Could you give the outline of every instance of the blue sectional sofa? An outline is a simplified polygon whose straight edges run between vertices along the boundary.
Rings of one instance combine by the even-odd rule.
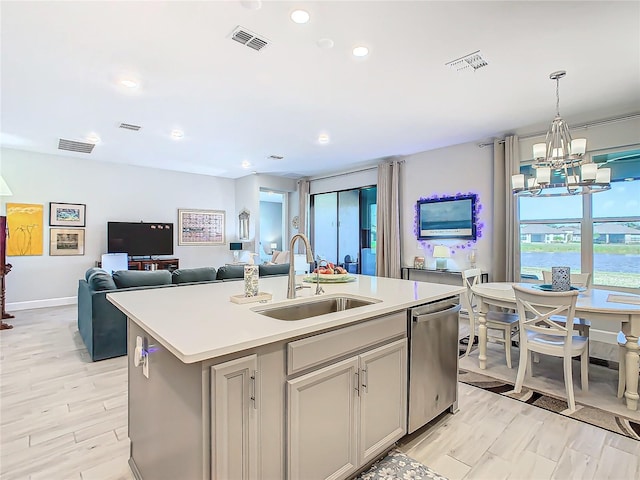
[[[78,329],[82,339],[93,361],[101,360],[121,356],[127,354],[127,316],[107,300],[106,293],[118,291],[131,291],[152,288],[173,288],[192,284],[239,280],[244,277],[244,267],[240,265],[227,265],[217,270],[213,267],[204,267],[187,269],[146,271],[127,270],[114,272],[113,275],[97,267],[90,268],[85,274],[85,278],[80,280],[78,286]],[[259,266],[259,276],[288,274],[289,264]]]

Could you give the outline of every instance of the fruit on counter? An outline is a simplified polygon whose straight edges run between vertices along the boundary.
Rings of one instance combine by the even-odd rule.
[[[333,264],[329,263],[327,267],[322,266],[324,267],[315,268],[312,273],[326,274],[324,275],[337,274],[344,274],[348,273],[344,268],[340,267],[335,267]]]

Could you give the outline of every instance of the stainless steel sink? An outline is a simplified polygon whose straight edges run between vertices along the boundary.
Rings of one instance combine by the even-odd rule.
[[[284,305],[267,307],[253,310],[260,314],[281,320],[293,321],[352,309],[380,302],[380,300],[369,298],[342,295],[327,297],[315,298],[307,301]]]

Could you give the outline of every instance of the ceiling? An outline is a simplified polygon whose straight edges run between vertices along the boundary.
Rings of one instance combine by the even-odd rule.
[[[548,78],[551,71],[566,70],[568,75],[560,82],[560,112],[571,125],[640,111],[640,2],[588,1],[551,2],[315,1],[228,1],[134,2],[1,2],[1,140],[4,147],[103,161],[236,178],[255,172],[295,177],[319,175],[377,163],[382,158],[419,152],[471,141],[485,142],[508,133],[545,132],[555,113],[555,83]],[[271,42],[258,52],[229,38],[238,25]],[[489,65],[477,70],[454,71],[446,63],[478,50]],[[91,154],[58,150],[59,139],[92,143],[99,139]],[[298,7],[308,11],[311,20],[304,25],[291,22],[290,13]],[[365,58],[354,57],[351,52],[355,45],[366,45],[371,53]],[[130,90],[118,82],[126,77],[140,83]],[[138,132],[118,127],[122,122],[143,127]],[[319,39],[332,39],[333,48],[320,48]],[[181,140],[170,137],[174,128],[185,132]],[[320,144],[318,135],[329,134],[329,143]]]

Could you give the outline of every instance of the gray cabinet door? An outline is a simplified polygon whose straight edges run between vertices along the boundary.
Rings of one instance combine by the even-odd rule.
[[[252,480],[258,478],[258,413],[255,392],[255,380],[257,368],[257,355],[253,354],[245,357],[220,364],[211,367],[211,399],[212,403],[211,422],[212,441],[211,476],[214,480],[236,479],[241,480]]]
[[[362,465],[372,460],[405,434],[406,430],[407,396],[407,340],[403,339],[366,352],[360,356],[361,406],[360,437],[360,451],[359,460]]]
[[[358,372],[358,357],[353,357],[287,382],[288,396],[288,440],[289,452],[287,462],[288,478],[309,480],[332,479],[343,479],[356,470],[358,463],[357,438],[359,415],[359,400],[357,391],[359,387]]]

